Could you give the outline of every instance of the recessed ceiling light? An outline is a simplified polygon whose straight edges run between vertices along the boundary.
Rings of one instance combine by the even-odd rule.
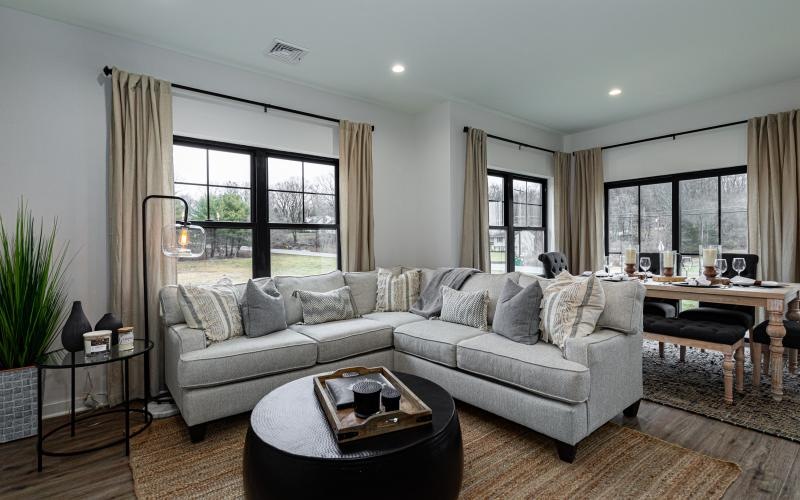
[[[617,88],[613,88],[607,93],[611,96],[617,96],[621,95],[622,92],[621,89]]]
[[[397,63],[399,64],[394,64],[391,69],[395,73],[403,73],[405,70],[405,66],[401,64]]]

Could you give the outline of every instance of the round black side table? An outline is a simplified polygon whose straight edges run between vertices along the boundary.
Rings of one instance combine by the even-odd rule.
[[[452,397],[437,384],[417,376],[396,372],[393,373],[432,409],[432,425],[413,428],[342,444],[337,443],[314,392],[311,376],[288,383],[272,391],[258,403],[252,413],[245,443],[243,468],[245,495],[250,499],[361,498],[400,499],[456,499],[460,492],[463,470],[463,448],[458,417]]]
[[[124,442],[125,456],[129,456],[130,438],[140,433],[148,427],[152,421],[152,415],[147,409],[147,399],[141,408],[130,408],[129,359],[144,355],[150,351],[154,346],[153,341],[135,340],[133,350],[119,350],[117,346],[112,346],[111,351],[102,354],[86,355],[85,351],[71,352],[61,349],[46,353],[40,362],[36,363],[38,391],[37,413],[38,417],[37,424],[38,429],[37,440],[37,470],[41,473],[43,456],[72,456],[104,449]],[[93,366],[121,361],[123,368],[123,383],[124,405],[123,409],[111,409],[99,412],[94,412],[82,418],[76,418],[75,405],[75,372],[76,368]],[[44,448],[44,443],[47,438],[68,426],[70,427],[70,436],[75,437],[75,423],[88,418],[95,418],[101,415],[123,412],[125,416],[125,437],[88,448],[62,452],[51,451]],[[43,371],[51,369],[70,369],[71,400],[70,417],[68,422],[44,433],[42,423],[42,409],[44,392],[43,381]],[[130,417],[132,413],[142,414],[144,418],[143,426],[131,433]]]

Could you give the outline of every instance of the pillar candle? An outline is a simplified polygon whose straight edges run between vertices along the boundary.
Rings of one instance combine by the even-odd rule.
[[[716,248],[707,248],[703,250],[703,266],[708,267],[714,266],[715,262],[717,258],[717,252]]]
[[[663,267],[674,267],[674,253],[671,251],[667,251],[663,253]]]

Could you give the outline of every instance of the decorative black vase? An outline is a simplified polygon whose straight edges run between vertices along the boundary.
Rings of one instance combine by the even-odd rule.
[[[118,329],[124,326],[122,322],[111,313],[107,313],[97,322],[94,328],[95,331],[104,330],[110,330],[112,333],[112,345],[118,345]]]
[[[62,329],[61,338],[63,347],[71,352],[75,352],[83,350],[84,345],[83,340],[83,334],[92,331],[92,326],[84,312],[80,301],[73,302],[72,310]]]

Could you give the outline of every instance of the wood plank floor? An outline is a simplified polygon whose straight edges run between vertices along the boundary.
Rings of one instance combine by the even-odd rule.
[[[615,422],[682,446],[716,457],[738,463],[744,472],[726,494],[725,499],[755,499],[759,498],[782,499],[800,499],[800,444],[734,426],[680,410],[643,401],[637,419],[615,418]],[[103,499],[114,498],[134,498],[132,476],[122,445],[90,454],[64,458],[44,457],[44,472],[36,473],[35,437],[0,445],[0,498],[19,499],[61,497]],[[78,426],[77,435],[82,438],[94,432],[98,433],[89,439],[112,439],[119,436],[122,428],[121,421],[111,422],[121,417],[109,415],[100,419],[89,419]],[[62,449],[69,443],[68,432],[53,438],[51,446]],[[53,428],[54,422],[48,421],[45,428]]]

